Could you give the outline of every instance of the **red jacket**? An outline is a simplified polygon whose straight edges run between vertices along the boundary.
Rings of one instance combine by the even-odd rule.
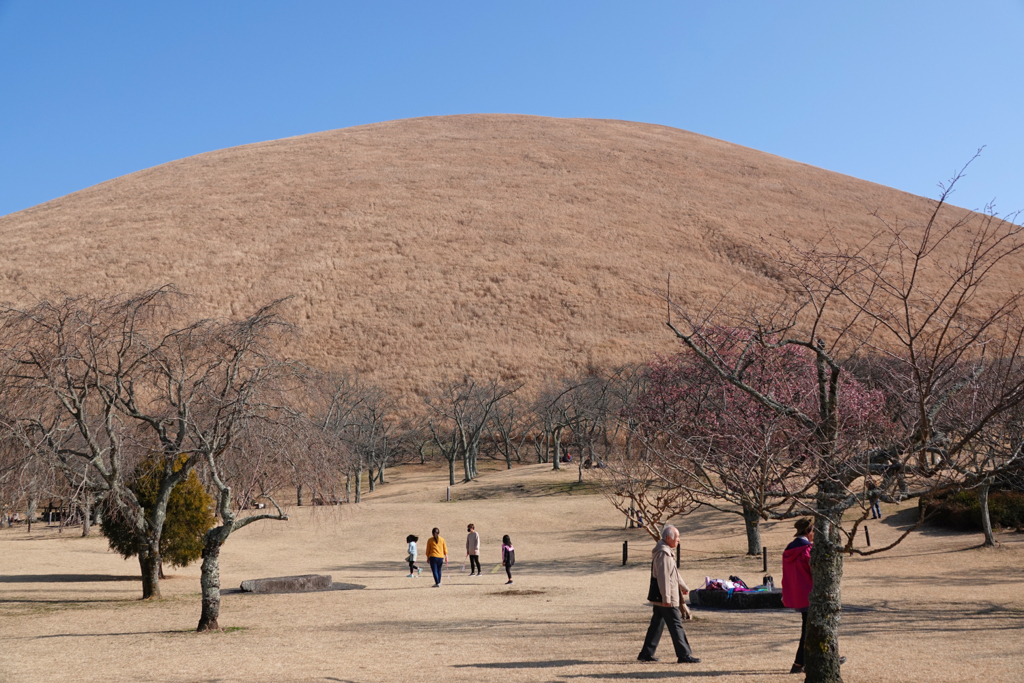
[[[809,596],[813,586],[813,582],[810,565],[810,557],[812,545],[805,537],[798,537],[788,545],[783,554],[783,569],[782,590],[783,606],[798,610],[805,609],[809,606]]]

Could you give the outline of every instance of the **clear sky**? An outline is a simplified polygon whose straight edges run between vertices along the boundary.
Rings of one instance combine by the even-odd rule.
[[[1001,215],[1024,207],[1024,0],[689,1],[463,2],[222,1],[178,2],[0,0],[0,216],[118,176],[197,153],[253,142],[394,119],[447,114],[494,112],[643,121],[680,128],[934,198],[938,185],[985,145],[952,201],[977,209],[994,199]]]

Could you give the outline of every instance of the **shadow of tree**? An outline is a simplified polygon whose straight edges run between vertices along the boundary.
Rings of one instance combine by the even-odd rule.
[[[601,664],[604,662],[597,662],[581,660],[552,660],[550,661],[503,662],[483,663],[453,665],[453,668],[475,668],[494,669],[519,668],[524,669],[547,668],[556,668],[583,665],[596,664]]]
[[[127,581],[141,582],[141,575],[113,575],[91,574],[26,574],[22,575],[0,575],[0,583],[63,583],[96,582]]]

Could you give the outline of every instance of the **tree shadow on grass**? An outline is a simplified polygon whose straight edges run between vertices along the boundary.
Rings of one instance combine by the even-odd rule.
[[[114,575],[92,574],[27,574],[23,575],[0,575],[0,583],[73,583],[96,582],[127,581],[141,582],[141,575]]]
[[[152,635],[179,635],[183,634],[196,633],[193,628],[188,630],[171,630],[149,631],[124,632],[104,633],[76,633],[54,634],[35,636],[30,637],[30,639],[39,640],[47,639],[66,638],[114,637],[127,636]]]
[[[779,669],[769,670],[728,670],[698,671],[681,669],[677,671],[633,671],[613,673],[600,673],[565,675],[559,676],[566,679],[581,678],[619,680],[642,679],[657,679],[703,677],[738,676],[761,676],[785,673]]]
[[[558,668],[582,665],[601,664],[604,662],[598,662],[579,660],[552,660],[546,661],[506,662],[484,663],[453,665],[452,668],[472,668],[495,669],[525,669],[548,668]]]

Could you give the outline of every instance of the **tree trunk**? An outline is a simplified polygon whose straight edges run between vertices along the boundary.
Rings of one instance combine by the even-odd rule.
[[[978,497],[979,499],[982,527],[984,534],[984,541],[983,546],[991,547],[996,545],[990,517],[989,504],[989,498],[990,484],[984,484],[979,489]]]
[[[351,502],[352,486],[351,481],[352,477],[350,471],[346,471],[346,477],[345,492],[346,496],[345,499],[347,503]]]
[[[378,480],[379,484],[385,484],[384,473],[385,475],[385,466],[386,466],[384,462],[382,462],[379,469],[379,476]]]
[[[153,553],[152,550],[143,550],[139,555],[139,559],[142,577],[143,591],[142,599],[157,599],[161,598],[159,583],[160,560],[159,553]]]
[[[357,504],[361,502],[362,484],[362,467],[357,467],[355,474],[355,501]]]
[[[554,449],[553,456],[553,470],[560,470],[561,458],[561,434],[562,428],[557,426],[552,432],[552,437]]]
[[[820,512],[815,521],[815,536],[810,560],[813,583],[810,599],[805,647],[806,683],[841,683],[838,628],[840,623],[841,607],[841,584],[843,569],[842,547],[838,529],[829,522],[826,512],[832,511],[836,496],[834,491],[830,496],[830,489],[839,487],[831,483],[823,486],[824,491],[819,492],[818,508]]]
[[[368,480],[370,492],[375,491],[376,485],[376,480],[374,470],[372,464],[368,469]]]
[[[304,490],[304,485],[300,482],[296,487],[297,502],[297,506],[303,506]]]
[[[743,518],[745,523],[748,547],[747,556],[759,556],[762,552],[762,546],[760,530],[760,516],[758,512],[747,506],[743,506]]]
[[[202,610],[197,632],[220,630],[218,622],[221,598],[220,591],[219,560],[219,554],[224,541],[223,526],[208,533],[202,554],[203,560],[201,568]]]
[[[454,460],[454,456],[448,459],[449,465],[449,485],[454,487],[455,483],[455,477],[454,470],[455,472]]]
[[[37,510],[38,506],[38,498],[36,492],[32,490],[29,497],[26,515],[26,521],[30,524],[36,521]]]
[[[93,500],[92,492],[85,492],[80,503],[80,507],[82,518],[82,537],[88,537],[90,534],[90,528]]]

